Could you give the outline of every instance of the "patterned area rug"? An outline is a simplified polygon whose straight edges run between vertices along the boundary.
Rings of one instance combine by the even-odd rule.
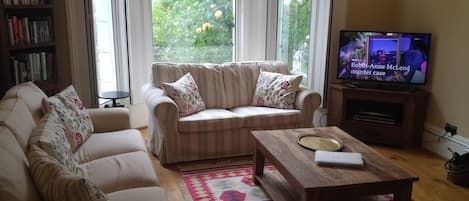
[[[239,167],[234,167],[204,171],[197,171],[182,173],[183,179],[192,200],[197,201],[230,201],[234,200],[245,201],[264,201],[271,200],[260,187],[255,185],[252,180],[252,170],[251,166],[243,166]],[[266,166],[264,171],[277,171],[271,166]]]
[[[194,201],[265,201],[271,200],[262,189],[261,187],[255,185],[252,180],[252,166],[239,166],[237,167],[232,167],[220,169],[204,170],[185,172],[181,173],[187,192],[186,197],[190,197]],[[379,196],[370,196],[358,200],[367,201],[393,201],[393,195],[381,195]],[[267,165],[264,170],[267,171],[277,171],[273,166]]]

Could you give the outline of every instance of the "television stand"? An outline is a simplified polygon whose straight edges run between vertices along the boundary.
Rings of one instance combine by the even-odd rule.
[[[360,82],[348,82],[344,83],[344,86],[351,88],[357,88],[376,89],[386,90],[397,91],[407,91],[411,92],[420,90],[420,88],[415,86],[409,85],[400,84],[390,83],[378,83]]]
[[[327,122],[329,126],[337,126],[341,128],[364,142],[391,145],[405,147],[420,147],[426,113],[429,93],[423,89],[419,89],[415,91],[401,90],[386,90],[374,88],[367,88],[357,87],[353,88],[349,87],[344,84],[331,84],[329,92]]]

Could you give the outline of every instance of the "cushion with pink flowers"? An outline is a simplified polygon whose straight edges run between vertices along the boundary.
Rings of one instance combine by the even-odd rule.
[[[73,151],[75,151],[80,145],[86,141],[93,132],[94,128],[92,122],[86,109],[82,102],[78,96],[73,86],[70,86],[65,89],[57,94],[42,102],[46,111],[43,112],[48,112],[52,110],[55,110],[59,116],[60,119],[64,124],[67,129],[69,129],[71,134],[67,135],[67,138],[70,144]]]
[[[162,86],[166,94],[172,98],[176,103],[178,107],[180,116],[186,116],[197,112],[206,109],[205,105],[200,95],[198,87],[196,83],[190,73],[186,73],[186,74],[176,81],[172,83],[162,83]]]
[[[256,86],[255,95],[254,93],[252,104],[258,106],[262,106],[278,108],[285,109],[293,109],[296,95],[296,93],[300,88],[299,86],[301,82],[302,76],[300,75],[286,75],[278,73],[261,71],[258,78]]]
[[[83,167],[79,166],[75,159],[74,159],[70,144],[67,139],[69,134],[69,132],[60,119],[58,114],[53,110],[44,115],[38,123],[37,127],[34,129],[30,139],[30,145],[35,145],[39,147],[55,159],[64,166],[72,173],[84,176],[87,173]]]

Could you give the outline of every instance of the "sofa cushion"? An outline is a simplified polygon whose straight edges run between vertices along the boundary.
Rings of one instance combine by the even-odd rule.
[[[81,176],[69,172],[66,167],[62,165],[56,160],[38,147],[32,144],[28,156],[28,158],[31,165],[30,170],[35,183],[45,200],[52,201],[103,201],[108,200],[107,196],[94,184],[89,180]]]
[[[36,125],[35,121],[33,119],[29,110],[25,104],[22,99],[12,98],[10,99],[2,100],[0,103],[0,125],[3,125],[9,128],[12,132],[25,153],[27,153],[27,150],[31,134]]]
[[[3,99],[14,98],[20,98],[24,101],[32,115],[33,118],[36,123],[42,118],[43,113],[41,108],[42,100],[48,96],[38,87],[32,82],[26,82],[15,86],[9,89],[5,94],[3,98]]]
[[[222,64],[219,68],[222,74],[223,78],[223,84],[226,98],[225,99],[225,108],[233,108],[238,106],[242,106],[251,105],[253,96],[255,91],[257,81],[260,70],[271,72],[275,72],[283,74],[289,74],[289,70],[287,65],[285,63],[276,61],[264,61],[262,62],[242,62],[226,63]]]
[[[73,138],[74,136],[63,124],[59,118],[56,112],[52,110],[52,111],[43,116],[43,118],[39,121],[37,126],[34,130],[30,140],[30,144],[34,144],[43,150],[48,154],[54,158],[61,164],[65,166],[71,173],[86,176],[85,170],[80,167],[74,158],[72,152],[70,144],[66,138]]]
[[[29,165],[25,154],[15,138],[8,128],[0,125],[0,197],[1,200],[28,201],[36,201],[41,200],[40,196],[29,173]]]
[[[146,152],[146,149],[144,141],[139,131],[134,129],[126,129],[128,130],[113,131],[115,132],[98,133],[92,134],[88,140],[74,153],[74,157],[78,163],[83,163],[91,161],[97,159],[119,154],[140,151]]]
[[[172,98],[176,103],[178,107],[180,117],[181,116],[186,116],[197,112],[205,109],[205,105],[200,95],[198,87],[196,83],[193,79],[190,73],[187,73],[179,79],[173,83],[169,83],[163,82],[162,86],[166,94]]]
[[[170,83],[176,81],[184,75],[189,72],[197,84],[198,85],[200,94],[207,108],[224,108],[225,100],[225,93],[223,87],[223,82],[222,78],[221,73],[217,68],[218,64],[184,64],[162,63],[154,63],[152,67],[152,82],[154,86],[161,88],[161,83],[166,82]]]
[[[138,188],[130,189],[114,192],[108,194],[110,201],[128,201],[132,200],[145,201],[166,201],[167,197],[165,192],[163,188],[157,187],[141,187],[143,188]]]
[[[281,109],[264,107],[248,106],[238,107],[231,110],[235,114],[243,118],[243,127],[250,128],[268,128],[274,125],[276,126],[281,125],[289,125],[299,123],[301,122],[301,111],[293,109]]]
[[[147,152],[138,151],[138,152],[125,153],[108,157],[98,159],[84,164],[84,165],[87,170],[88,176],[90,180],[106,193],[118,191],[131,188],[155,186],[159,183],[151,161]]]
[[[285,75],[277,73],[267,72],[263,71],[259,74],[257,82],[256,89],[252,101],[252,105],[260,106],[264,106],[285,109],[290,109],[294,108],[296,93],[300,88],[299,86],[301,81],[302,77],[301,75]]]
[[[236,114],[227,110],[223,109],[208,109],[198,113],[184,117],[179,119],[178,124],[178,128],[180,132],[198,132],[217,131],[233,129],[240,128],[243,126],[243,121],[241,117]]]
[[[47,111],[55,110],[67,128],[68,128],[74,133],[75,137],[69,140],[72,147],[72,150],[76,150],[82,143],[84,143],[93,132],[93,125],[90,118],[88,113],[82,102],[79,98],[73,87],[74,86],[70,86],[53,96],[48,98],[44,105]]]

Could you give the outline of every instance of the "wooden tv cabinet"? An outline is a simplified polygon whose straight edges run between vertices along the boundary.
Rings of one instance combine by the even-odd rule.
[[[427,91],[421,89],[417,90],[392,90],[348,87],[341,84],[331,84],[329,97],[327,122],[329,126],[337,126],[364,142],[371,143],[391,145],[403,147],[420,147],[426,113],[429,94]]]

